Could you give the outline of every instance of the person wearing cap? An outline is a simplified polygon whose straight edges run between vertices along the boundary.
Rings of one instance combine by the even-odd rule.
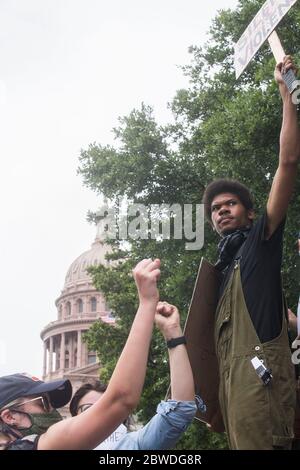
[[[95,448],[99,450],[161,450],[173,448],[192,420],[196,412],[195,395],[193,375],[185,345],[186,341],[181,329],[179,313],[176,307],[165,302],[159,302],[157,306],[157,312],[155,316],[155,322],[165,339],[168,347],[171,382],[171,399],[159,403],[156,414],[152,418],[145,426],[133,432],[127,432],[126,426],[122,424],[104,441]],[[105,395],[106,386],[98,382],[85,384],[78,389],[72,399],[69,406],[71,415],[74,416],[84,413]]]
[[[25,373],[17,373],[0,378],[0,407],[1,411],[0,415],[1,419],[0,426],[2,433],[3,447],[5,447],[12,441],[14,442],[21,437],[30,436],[14,445],[21,449],[30,449],[35,448],[39,436],[46,431],[52,425],[62,420],[61,416],[56,409],[61,407],[67,404],[71,398],[72,394],[72,387],[69,380],[60,380],[48,382],[44,382],[35,377]],[[15,414],[15,421],[11,421]]]
[[[24,374],[16,374],[0,377],[0,432],[8,438],[10,442],[5,448],[9,450],[23,449],[48,450],[69,450],[93,449],[124,421],[136,406],[140,398],[145,376],[149,348],[156,309],[159,298],[157,284],[160,274],[160,259],[146,259],[139,262],[133,271],[139,298],[139,306],[126,343],[114,371],[104,396],[85,412],[77,416],[63,420],[56,409],[64,405],[70,400],[72,391],[71,385],[68,380],[45,382]]]

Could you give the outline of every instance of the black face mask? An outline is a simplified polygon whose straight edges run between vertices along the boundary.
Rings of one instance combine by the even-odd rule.
[[[214,266],[220,271],[224,271],[232,262],[235,255],[239,249],[246,240],[250,230],[250,227],[245,229],[240,229],[233,232],[229,234],[222,238],[218,245],[219,257],[217,262]]]

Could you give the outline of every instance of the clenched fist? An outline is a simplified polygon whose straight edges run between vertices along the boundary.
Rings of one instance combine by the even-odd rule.
[[[151,260],[153,259],[144,259],[136,265],[136,266],[133,270],[133,274],[137,287],[140,301],[153,301],[158,302],[159,298],[159,293],[157,287],[157,282],[160,276],[160,259]]]

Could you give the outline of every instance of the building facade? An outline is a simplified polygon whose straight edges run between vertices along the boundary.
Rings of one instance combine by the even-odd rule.
[[[44,347],[43,372],[43,380],[51,380],[66,378],[70,380],[75,390],[84,383],[92,379],[99,378],[100,365],[94,352],[89,352],[86,345],[83,341],[83,335],[97,319],[111,324],[115,322],[102,294],[93,287],[90,275],[86,272],[89,266],[96,266],[100,264],[107,266],[109,262],[104,258],[109,249],[101,237],[101,227],[98,226],[98,232],[95,240],[90,249],[78,257],[71,265],[67,273],[62,291],[55,303],[57,310],[57,319],[49,323],[41,332],[41,337]]]

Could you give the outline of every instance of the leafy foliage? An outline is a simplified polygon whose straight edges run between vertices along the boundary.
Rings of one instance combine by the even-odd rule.
[[[236,10],[221,11],[212,23],[209,41],[203,48],[194,46],[190,48],[192,62],[182,69],[191,82],[189,88],[177,92],[171,104],[175,122],[163,127],[156,124],[151,107],[142,103],[141,108],[120,119],[120,125],[115,131],[116,147],[93,144],[81,152],[79,173],[83,176],[85,185],[113,200],[119,195],[144,204],[179,203],[199,203],[205,186],[213,179],[219,177],[234,177],[250,187],[255,199],[258,212],[264,209],[278,160],[281,119],[281,102],[273,76],[274,60],[266,44],[261,48],[239,80],[235,80],[233,66],[233,46],[265,0],[240,0]],[[212,261],[215,257],[217,238],[207,227],[204,247],[200,251],[185,251],[185,240],[132,240],[130,251],[125,251],[118,240],[110,241],[115,250],[114,259],[123,263],[113,263],[110,268],[98,267],[91,268],[95,286],[103,292],[111,309],[120,320],[114,329],[100,322],[94,325],[86,335],[89,347],[97,351],[103,365],[102,378],[108,380],[124,344],[137,306],[136,290],[132,279],[128,274],[137,261],[148,256],[162,259],[161,298],[177,305],[185,319],[201,255]],[[166,349],[159,334],[155,332],[150,352],[148,372],[139,411],[140,418],[145,421],[153,415],[157,404],[165,395],[169,382]],[[283,279],[289,305],[295,309],[298,293],[298,276],[296,262],[296,235],[299,229],[300,186],[298,178],[294,199],[291,204],[286,229],[283,268]],[[196,421],[179,442],[178,449],[226,448],[226,438],[210,432]],[[296,4],[281,23],[278,33],[297,59],[297,48],[300,41],[300,6]]]

